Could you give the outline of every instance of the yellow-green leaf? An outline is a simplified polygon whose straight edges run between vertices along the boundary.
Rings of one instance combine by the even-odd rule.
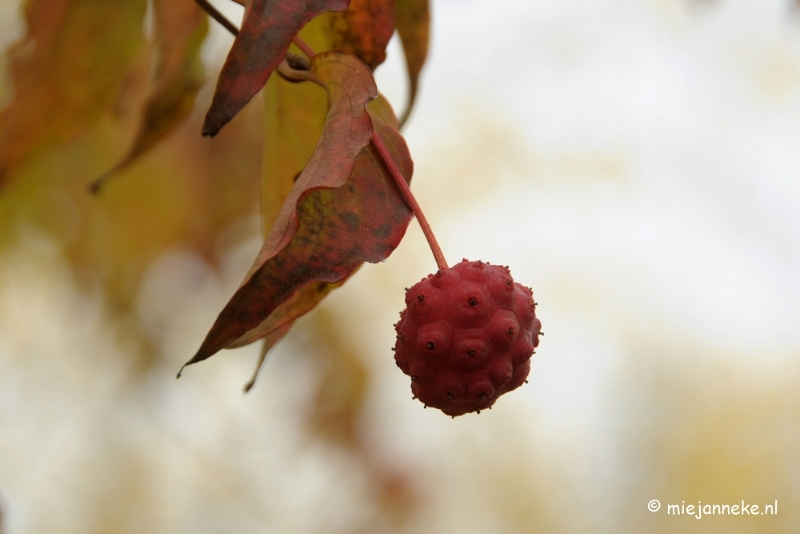
[[[0,114],[0,187],[6,185],[32,157],[43,150],[72,140],[84,133],[106,113],[112,111],[118,95],[142,48],[143,40],[142,28],[146,7],[146,0],[29,0],[24,4],[27,34],[9,50],[9,66],[14,88],[12,101]]]
[[[142,110],[142,119],[132,145],[125,156],[109,171],[94,183],[94,188],[99,187],[102,181],[130,164],[173,130],[192,110],[196,95],[204,81],[204,69],[200,56],[200,50],[208,29],[207,17],[194,0],[153,0],[154,32],[156,48],[156,60],[150,92]]]

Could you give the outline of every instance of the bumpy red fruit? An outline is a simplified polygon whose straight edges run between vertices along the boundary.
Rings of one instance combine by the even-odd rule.
[[[427,406],[438,408],[448,415],[455,416],[490,408],[500,395],[517,388],[525,381],[530,369],[530,358],[539,342],[541,322],[536,318],[532,290],[514,282],[508,269],[486,263],[463,261],[451,268],[443,269],[419,282],[406,291],[406,308],[396,326],[395,361],[402,371],[411,377],[413,395]]]

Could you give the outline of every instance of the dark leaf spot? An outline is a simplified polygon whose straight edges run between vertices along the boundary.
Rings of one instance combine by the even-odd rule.
[[[344,212],[339,215],[339,217],[346,225],[351,226],[357,226],[359,223],[359,217],[355,214],[351,212]]]
[[[391,226],[387,224],[384,224],[372,231],[372,235],[377,238],[382,239],[388,238],[391,233]]]

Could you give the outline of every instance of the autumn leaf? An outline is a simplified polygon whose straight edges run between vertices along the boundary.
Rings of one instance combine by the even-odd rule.
[[[354,55],[365,63],[373,70],[385,60],[386,54],[386,48],[394,32],[395,26],[395,15],[394,0],[351,0],[349,7],[343,11],[330,14],[329,21],[333,49]]]
[[[396,27],[403,46],[409,80],[409,94],[407,106],[400,119],[401,126],[407,121],[415,102],[418,89],[419,77],[426,60],[428,51],[430,18],[428,0],[395,0]]]
[[[280,76],[271,76],[264,89],[264,115],[266,124],[262,165],[261,214],[263,235],[268,236],[273,225],[300,174],[312,155],[324,125],[328,109],[328,96],[324,89],[314,83],[290,83]],[[261,339],[260,356],[251,380],[245,385],[245,393],[254,386],[258,373],[268,353],[293,326],[295,319],[309,312],[331,291],[342,284],[320,284],[310,284],[300,289],[286,302],[281,305],[262,323],[226,347],[230,349],[245,345]],[[329,24],[326,19],[332,12],[313,19],[298,34],[314,50],[326,50],[330,48]]]
[[[104,180],[129,165],[163,138],[191,112],[197,94],[204,81],[204,69],[199,55],[207,30],[207,17],[193,0],[153,0],[154,34],[156,46],[156,61],[151,92],[146,101],[142,113],[142,121],[132,144],[126,155],[111,169],[92,184],[92,189],[97,190]]]
[[[333,290],[341,286],[344,281],[334,283],[320,282],[316,284],[308,284],[300,288],[285,302],[279,306],[263,321],[256,327],[250,330],[224,348],[231,349],[241,347],[264,338],[261,357],[256,369],[256,374],[266,354],[285,334],[291,327],[296,319],[311,311],[318,304]],[[373,116],[378,118],[396,130],[400,127],[398,121],[385,97],[379,94],[377,98],[368,104],[368,108]],[[255,375],[246,388],[246,392],[251,388],[255,379]]]
[[[0,113],[0,187],[6,185],[31,158],[43,150],[73,140],[93,126],[105,114],[112,110],[119,92],[141,51],[143,42],[142,28],[146,7],[146,0],[129,0],[122,2],[109,2],[85,0],[28,0],[25,4],[26,36],[9,50],[9,67],[14,86],[14,97],[9,106]]]
[[[297,73],[323,86],[328,92],[331,106],[318,145],[306,167],[300,175],[248,275],[220,315],[195,356],[186,365],[204,360],[234,342],[266,320],[282,305],[309,286],[340,283],[365,261],[374,263],[384,260],[399,243],[411,218],[411,213],[401,197],[382,159],[369,143],[374,131],[382,140],[407,181],[411,178],[412,164],[405,142],[397,130],[366,109],[367,103],[377,97],[377,89],[368,67],[354,57],[337,52],[326,52],[315,56],[307,73]]]
[[[203,136],[213,136],[261,90],[272,72],[284,57],[293,38],[306,23],[323,12],[345,9],[350,0],[253,0],[246,7],[242,27],[235,39],[219,77],[214,96],[203,127]]]
[[[267,236],[304,167],[311,158],[323,128],[328,109],[328,96],[324,89],[313,83],[290,83],[279,76],[271,76],[264,89],[265,119],[266,125],[262,177],[262,189],[261,208],[263,232]],[[263,339],[259,359],[252,378],[245,387],[245,392],[253,387],[259,370],[271,348],[287,333],[297,319],[316,307],[329,293],[344,282],[329,284],[321,282],[301,287],[289,300],[282,304],[260,324],[226,347],[231,349]],[[338,14],[331,11],[311,21],[298,34],[314,50],[327,50],[332,48],[330,18]],[[369,103],[369,108],[385,121],[398,127],[391,108],[380,94],[377,99]]]

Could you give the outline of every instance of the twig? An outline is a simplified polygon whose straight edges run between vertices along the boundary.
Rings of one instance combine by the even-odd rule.
[[[207,0],[195,0],[198,5],[212,18],[230,32],[233,36],[237,36],[239,32],[239,29]]]

